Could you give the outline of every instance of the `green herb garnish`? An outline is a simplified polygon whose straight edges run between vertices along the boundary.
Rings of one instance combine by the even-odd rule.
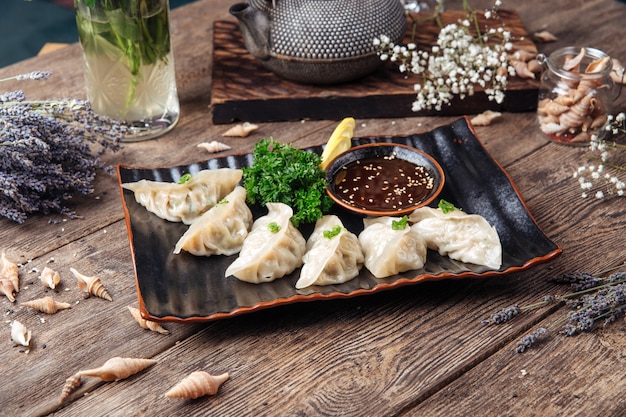
[[[325,191],[326,186],[325,173],[319,166],[321,158],[318,154],[296,148],[289,144],[282,144],[270,138],[259,141],[255,146],[252,165],[243,169],[243,184],[247,192],[247,201],[252,204],[264,205],[270,202],[278,202],[283,203],[291,207],[294,213],[291,220],[296,227],[302,223],[311,223],[322,217],[331,207],[332,201]]]
[[[403,230],[407,227],[408,223],[408,218],[405,214],[400,220],[392,220],[392,229],[395,230]]]
[[[456,207],[451,203],[443,199],[441,199],[438,204],[438,206],[442,211],[445,215],[446,214],[455,210],[458,210],[460,211],[463,210]]]
[[[281,230],[281,226],[279,225],[275,222],[272,222],[268,224],[268,230],[272,233],[277,233]]]
[[[331,239],[336,236],[340,234],[343,229],[340,225],[337,225],[332,228],[333,229],[328,230],[324,230],[323,233],[324,238]]]
[[[187,173],[183,175],[179,178],[178,184],[184,184],[189,181],[192,177],[192,175],[188,173]]]
[[[224,198],[218,202],[217,205],[220,205],[227,204],[230,202],[226,199],[228,198]]]

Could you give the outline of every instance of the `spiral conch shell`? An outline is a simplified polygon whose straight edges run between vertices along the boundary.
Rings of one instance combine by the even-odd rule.
[[[25,327],[20,321],[14,320],[11,325],[11,339],[16,343],[20,345],[28,347],[30,343],[32,332]]]
[[[184,398],[195,399],[207,395],[212,395],[216,394],[219,388],[225,381],[229,379],[229,374],[225,373],[220,375],[214,376],[204,371],[195,371],[190,374],[163,395],[167,398]]]
[[[106,361],[101,367],[87,370],[80,371],[75,375],[90,377],[97,377],[104,381],[112,381],[124,379],[129,377],[157,363],[157,360],[152,359],[115,357]]]
[[[170,333],[167,329],[163,328],[160,324],[150,320],[146,320],[141,316],[140,311],[136,308],[129,306],[127,307],[135,320],[142,328],[151,330],[157,332],[161,334],[168,334]]]
[[[244,122],[244,123],[236,125],[232,127],[222,134],[222,136],[239,137],[247,137],[250,133],[258,128],[258,126],[254,124],[248,122]]]
[[[197,147],[205,149],[207,152],[212,153],[217,153],[223,151],[232,149],[231,148],[231,147],[221,142],[216,141],[213,141],[209,142],[203,142],[198,144]]]
[[[8,260],[5,253],[3,251],[0,261],[0,279],[8,279],[12,284],[15,292],[19,292],[19,284],[18,265]]]
[[[49,314],[55,314],[57,311],[71,308],[71,304],[63,302],[58,302],[51,297],[47,296],[46,297],[25,302],[21,303],[21,307],[22,306],[30,308]]]
[[[44,267],[40,276],[40,280],[43,285],[54,290],[60,282],[60,274],[56,271],[55,271],[48,267]]]
[[[82,383],[81,375],[75,374],[68,378],[67,378],[60,397],[58,403],[60,404],[64,403],[71,393],[75,391]]]
[[[94,276],[86,276],[82,274],[73,268],[70,268],[70,272],[72,272],[77,279],[78,285],[80,289],[105,300],[112,301],[112,298],[107,290],[103,285],[98,277]]]

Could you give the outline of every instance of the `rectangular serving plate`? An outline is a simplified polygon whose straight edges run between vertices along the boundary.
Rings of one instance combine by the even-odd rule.
[[[224,272],[237,255],[229,256],[196,257],[187,253],[173,254],[174,245],[189,226],[164,220],[149,212],[135,201],[134,194],[121,188],[122,199],[135,271],[140,310],[144,318],[157,321],[195,322],[214,320],[286,304],[364,295],[430,280],[476,278],[506,274],[527,269],[557,256],[563,251],[541,231],[508,174],[484,149],[467,118],[463,118],[428,132],[404,136],[353,138],[353,145],[377,142],[394,142],[416,147],[434,157],[444,169],[446,181],[440,197],[469,213],[481,214],[498,231],[503,249],[503,262],[500,270],[491,270],[485,267],[456,261],[429,250],[424,268],[377,280],[365,267],[356,278],[340,285],[314,286],[299,290],[295,288],[300,269],[287,276],[269,283],[252,284],[224,276]],[[176,167],[153,169],[118,165],[119,184],[144,179],[174,183],[184,174],[197,172],[203,169],[238,168],[251,166],[252,154],[244,154],[223,157]],[[332,213],[339,216],[347,228],[357,235],[364,228],[360,217],[335,206]],[[251,207],[255,219],[264,214],[264,208]],[[306,239],[312,230],[312,224],[301,228]],[[322,146],[315,146],[306,150],[322,153]]]

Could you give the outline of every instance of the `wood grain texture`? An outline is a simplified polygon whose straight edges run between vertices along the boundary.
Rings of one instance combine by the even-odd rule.
[[[237,21],[216,21],[214,26],[213,79],[211,102],[213,123],[229,123],[239,120],[254,122],[332,119],[351,116],[359,118],[378,117],[404,117],[418,115],[453,115],[476,114],[488,109],[513,112],[532,111],[536,108],[538,82],[532,79],[510,78],[504,103],[498,104],[490,100],[479,86],[475,94],[463,100],[453,99],[450,105],[439,111],[424,110],[416,113],[410,109],[415,97],[413,86],[418,78],[407,77],[391,65],[383,65],[370,75],[348,83],[321,86],[307,85],[286,80],[268,70],[245,49]],[[499,21],[489,20],[478,14],[480,27],[484,30],[501,23],[511,32],[515,49],[522,49],[536,53],[537,49],[516,13],[512,11],[501,11]],[[435,21],[419,15],[420,22],[416,24],[416,37],[412,37],[413,27],[412,20],[408,18],[409,24],[404,43],[415,42],[421,49],[428,50],[436,43],[439,27]],[[454,10],[443,13],[442,20],[443,25],[457,22],[466,15],[461,11]]]
[[[114,177],[98,174],[93,195],[73,198],[72,207],[85,218],[65,221],[59,216],[32,215],[23,226],[0,219],[0,249],[20,265],[21,285],[16,304],[0,296],[3,325],[0,329],[0,361],[3,365],[0,389],[0,414],[14,416],[203,416],[283,416],[549,416],[623,416],[626,412],[623,377],[626,337],[624,322],[570,339],[557,334],[522,355],[514,352],[516,341],[538,325],[550,325],[562,317],[567,308],[553,306],[525,313],[510,323],[487,327],[480,322],[505,305],[534,303],[546,294],[567,292],[549,279],[565,272],[580,270],[599,272],[626,259],[623,232],[626,226],[626,207],[623,200],[583,200],[571,174],[585,159],[585,149],[548,143],[537,128],[534,113],[507,113],[490,127],[476,127],[477,134],[491,155],[508,171],[542,230],[565,250],[563,254],[550,263],[504,277],[472,280],[431,282],[364,297],[291,305],[200,325],[164,324],[173,334],[164,336],[138,327],[126,308],[137,303],[133,270],[117,181]],[[178,127],[159,139],[125,146],[119,153],[105,156],[108,162],[149,167],[182,165],[211,157],[195,148],[200,141],[220,140],[232,146],[232,153],[249,152],[260,138],[270,136],[302,147],[324,143],[337,123],[333,120],[261,123],[259,130],[246,139],[220,137],[229,126],[214,125],[210,112],[213,22],[227,20],[230,0],[201,0],[172,11],[174,50],[182,112]],[[556,43],[536,45],[544,54],[567,45],[593,45],[626,62],[623,46],[618,40],[626,20],[626,4],[611,0],[535,0],[512,5],[531,34],[545,28],[560,37]],[[0,69],[0,78],[35,70],[52,70],[54,76],[46,82],[2,83],[6,90],[21,88],[31,98],[84,97],[80,48],[75,45]],[[114,355],[157,358],[158,364],[126,380],[106,383],[88,379],[62,408],[56,403],[66,378],[78,370],[99,366]],[[358,118],[356,136],[420,133],[455,120],[456,116],[412,116],[416,117]],[[170,400],[162,397],[170,387],[194,370],[232,374],[216,395],[195,400]],[[114,298],[112,302],[83,296],[68,268],[99,275]],[[45,316],[22,307],[18,303],[47,295],[73,304],[71,309]],[[10,341],[10,322],[17,318],[33,331],[33,344],[28,355]],[[45,291],[37,277],[44,265],[58,270],[63,278],[60,289]],[[476,7],[491,7],[492,0],[476,0]],[[461,6],[461,0],[446,2],[450,11]],[[615,109],[624,109],[625,95],[617,100]]]

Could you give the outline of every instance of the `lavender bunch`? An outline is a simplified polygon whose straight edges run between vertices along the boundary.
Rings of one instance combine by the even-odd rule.
[[[94,192],[92,183],[98,169],[112,170],[98,158],[107,150],[116,151],[125,128],[117,123],[93,113],[87,102],[75,99],[28,101],[22,91],[13,91],[0,94],[0,192],[0,216],[22,224],[29,214],[37,212],[46,213],[57,212],[73,218],[77,215],[64,204],[74,193],[87,194]],[[49,78],[50,72],[37,71],[0,80],[44,80]]]
[[[569,336],[573,336],[584,331],[591,331],[597,323],[602,322],[604,326],[612,323],[626,312],[626,272],[619,271],[611,274],[607,278],[596,276],[587,272],[567,273],[554,281],[558,283],[570,285],[574,292],[559,296],[546,296],[539,302],[524,306],[515,305],[504,308],[482,321],[483,324],[501,324],[509,321],[523,312],[542,307],[557,302],[567,306],[570,310],[565,317],[557,321],[547,328],[541,327],[537,328],[516,343],[516,352],[522,353],[549,334],[551,330],[560,329],[560,333]],[[618,269],[626,265],[625,263],[613,269]]]

